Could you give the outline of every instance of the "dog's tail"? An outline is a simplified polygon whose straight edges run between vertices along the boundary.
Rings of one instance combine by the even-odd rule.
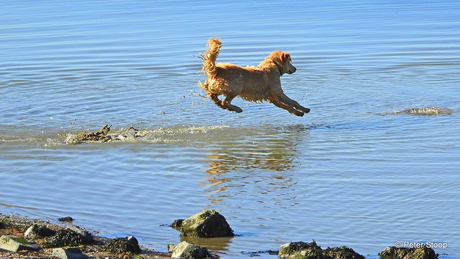
[[[215,38],[211,38],[208,42],[206,52],[202,53],[200,53],[200,58],[201,58],[203,62],[203,66],[201,71],[206,74],[208,78],[211,78],[216,75],[216,64],[215,64],[219,51],[221,47],[221,40]]]

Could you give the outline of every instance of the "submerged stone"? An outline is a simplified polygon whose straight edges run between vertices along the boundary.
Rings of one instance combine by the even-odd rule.
[[[1,249],[12,252],[17,252],[23,250],[27,250],[38,251],[39,249],[27,241],[21,238],[15,236],[7,235],[3,235],[0,239],[0,249]]]
[[[193,245],[193,244],[186,241],[182,241],[182,242],[175,246],[172,255],[173,258],[186,259],[196,259],[213,258],[213,257],[205,247],[201,247]]]
[[[386,247],[382,252],[378,254],[380,259],[436,259],[438,258],[438,254],[436,254],[434,250],[425,246],[424,246],[417,248],[412,248],[398,247],[392,246],[390,247]]]
[[[117,238],[112,240],[107,244],[105,245],[104,250],[113,253],[127,253],[125,252],[134,253],[141,253],[141,249],[139,246],[137,239],[132,236],[128,237],[122,238]]]
[[[185,220],[183,220],[179,230],[183,236],[198,237],[210,238],[211,237],[230,237],[234,236],[233,230],[232,230],[224,217],[220,214],[214,210],[203,210],[203,211],[192,216]]]
[[[71,222],[75,219],[71,218],[73,217],[68,216],[64,217],[58,218],[59,221],[64,222]]]

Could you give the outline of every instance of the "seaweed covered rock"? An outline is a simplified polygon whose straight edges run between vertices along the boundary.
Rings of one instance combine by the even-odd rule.
[[[365,257],[357,253],[351,248],[349,248],[345,246],[340,246],[342,247],[337,247],[329,248],[329,247],[325,250],[323,252],[324,258],[327,259],[365,259]]]
[[[51,237],[45,238],[44,242],[45,246],[50,247],[76,246],[90,244],[92,244],[94,240],[92,235],[86,231],[78,229],[79,228],[73,227],[77,229],[68,229],[70,228],[58,230],[55,235]]]
[[[224,217],[220,214],[214,210],[203,210],[203,211],[192,216],[187,219],[183,220],[179,227],[177,228],[181,233],[182,236],[199,237],[209,238],[212,237],[230,237],[234,236],[233,230],[232,230]]]
[[[174,222],[170,224],[170,227],[178,229],[181,227],[184,220],[182,219],[176,219],[178,220],[174,220]]]
[[[201,247],[193,245],[193,244],[186,241],[182,241],[182,242],[175,246],[172,255],[173,258],[186,259],[203,259],[207,258],[211,259],[214,258],[205,247]]]
[[[28,228],[24,234],[25,238],[32,239],[40,239],[46,237],[53,236],[56,232],[43,225],[35,224],[34,224]]]
[[[321,247],[317,245],[315,241],[310,243],[300,242],[293,242],[282,245],[278,254],[278,258],[283,259],[324,259],[323,252]]]
[[[112,125],[107,124],[99,130],[95,132],[86,132],[78,133],[75,135],[69,135],[66,140],[66,144],[78,144],[86,142],[105,142],[118,141],[131,140],[137,138],[146,136],[149,133],[145,132],[141,132],[132,125],[128,128],[124,134],[108,134]]]
[[[390,247],[386,247],[382,252],[378,254],[381,259],[436,259],[438,258],[438,254],[436,254],[434,250],[425,246],[422,246],[418,248],[412,248],[398,247],[392,246]]]
[[[141,253],[141,249],[136,238],[132,236],[123,238],[118,238],[111,240],[108,244],[107,243],[103,249],[104,251],[108,251],[112,253],[128,253],[126,252],[133,253]]]

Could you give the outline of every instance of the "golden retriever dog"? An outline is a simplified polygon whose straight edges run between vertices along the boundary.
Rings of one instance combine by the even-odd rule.
[[[278,107],[282,108],[295,115],[302,116],[311,110],[302,106],[298,103],[285,95],[282,90],[280,77],[286,73],[291,74],[295,72],[296,68],[292,65],[290,56],[288,53],[280,51],[274,51],[261,62],[257,67],[251,66],[243,67],[232,64],[224,63],[215,64],[221,45],[221,40],[213,38],[208,41],[206,52],[199,54],[203,62],[202,72],[206,74],[207,78],[204,84],[199,83],[200,87],[208,92],[208,95],[211,99],[218,107],[239,113],[243,111],[240,107],[231,104],[231,101],[238,96],[245,100],[255,102],[269,101]],[[217,97],[223,94],[226,98],[222,101]]]

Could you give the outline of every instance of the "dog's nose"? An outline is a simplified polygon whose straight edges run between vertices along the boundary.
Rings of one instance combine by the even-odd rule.
[[[288,71],[290,75],[291,74],[293,73],[297,70],[296,69],[293,65],[292,68]]]

